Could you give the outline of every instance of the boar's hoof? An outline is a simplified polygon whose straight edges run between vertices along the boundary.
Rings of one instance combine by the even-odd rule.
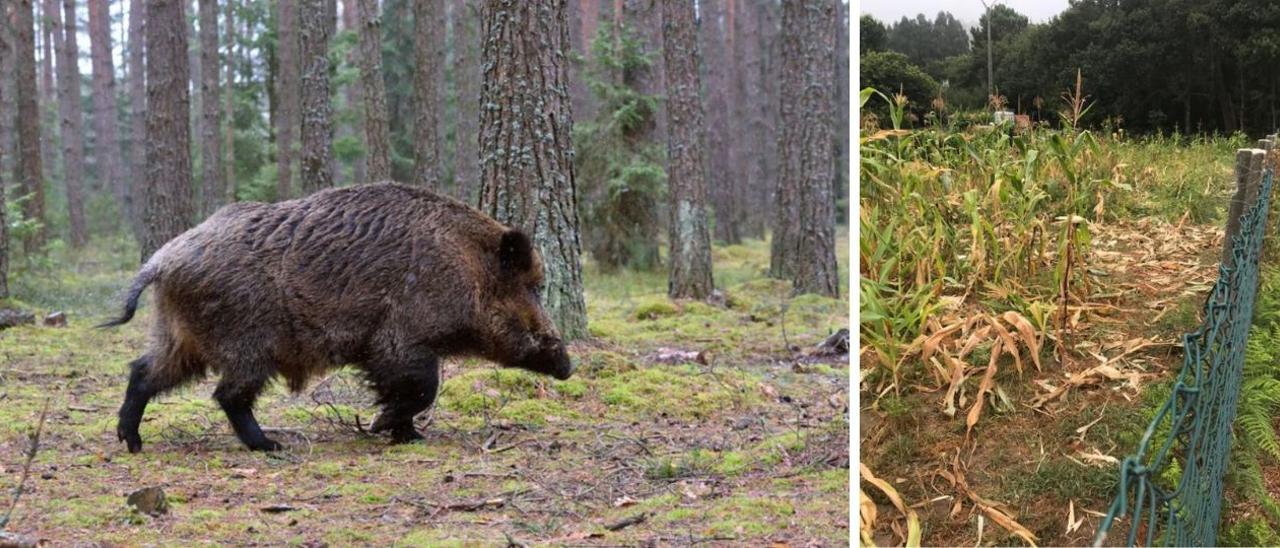
[[[138,433],[126,433],[122,431],[118,431],[118,440],[126,443],[128,451],[131,453],[139,453],[142,448],[142,442]]]
[[[130,453],[137,453],[141,451],[142,445],[139,433],[135,430],[129,431],[122,426],[117,426],[117,437],[119,441],[125,442]]]
[[[406,427],[392,429],[391,434],[391,439],[394,444],[402,444],[411,443],[425,439],[423,435],[410,425]]]
[[[250,450],[259,451],[276,451],[284,449],[283,445],[271,439],[263,437],[260,442],[246,443]]]

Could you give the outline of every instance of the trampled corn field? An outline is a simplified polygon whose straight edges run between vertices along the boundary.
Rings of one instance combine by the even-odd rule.
[[[860,140],[860,364],[863,543],[880,545],[1089,544],[1116,491],[1119,461],[1135,450],[1157,407],[1166,398],[1182,360],[1182,334],[1197,328],[1210,288],[1218,278],[1235,151],[1253,144],[1244,136],[1129,135],[1115,127],[1076,130],[1069,114],[1060,127],[964,124],[958,115],[911,130],[864,127]],[[1259,296],[1244,367],[1244,380],[1219,544],[1269,544],[1277,538],[1267,523],[1275,516],[1276,447],[1270,416],[1277,385],[1272,347],[1277,300],[1268,291],[1280,279],[1264,253]],[[902,98],[864,94],[864,101],[888,105],[891,128],[903,124]],[[1176,468],[1157,479],[1176,485]]]

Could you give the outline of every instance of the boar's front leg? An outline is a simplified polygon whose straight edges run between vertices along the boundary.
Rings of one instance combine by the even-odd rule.
[[[223,374],[213,395],[223,409],[239,439],[251,450],[274,451],[284,448],[281,444],[266,437],[254,415],[252,409],[257,397],[269,379],[270,372],[261,370],[239,370],[230,367]]]
[[[431,406],[437,394],[439,379],[439,360],[434,356],[418,356],[413,359],[396,359],[374,360],[366,364],[367,375],[379,397],[378,402],[382,407],[382,411],[371,427],[372,432],[389,432],[393,441],[397,443],[406,443],[424,438],[414,427],[414,417]]]

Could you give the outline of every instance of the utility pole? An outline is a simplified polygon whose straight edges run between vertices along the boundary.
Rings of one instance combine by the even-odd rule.
[[[996,4],[996,0],[993,0],[989,5],[986,0],[981,0],[986,12],[987,57],[987,70],[988,98],[994,95],[993,80],[993,65],[992,58],[991,35],[992,24],[991,9]]]

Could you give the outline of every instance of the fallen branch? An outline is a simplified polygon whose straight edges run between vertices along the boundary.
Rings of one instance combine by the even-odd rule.
[[[47,398],[40,414],[36,428],[30,436],[30,441],[20,480],[14,490],[12,501],[4,516],[0,520],[0,529],[7,526],[23,492],[30,473],[32,463],[38,451],[40,438],[48,411],[50,400]]]

